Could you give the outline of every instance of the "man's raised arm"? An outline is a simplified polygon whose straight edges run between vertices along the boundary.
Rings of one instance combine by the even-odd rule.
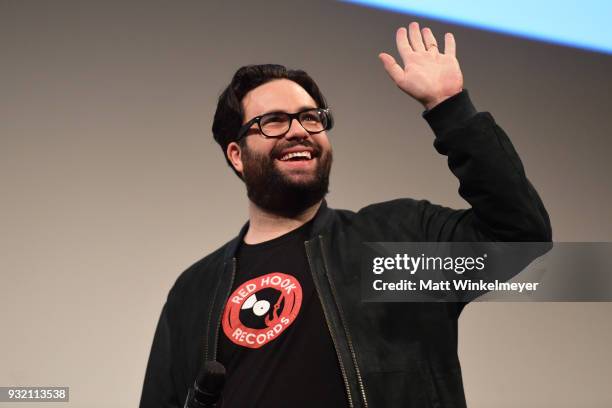
[[[477,112],[463,86],[463,77],[456,56],[455,37],[450,33],[445,34],[445,52],[440,52],[435,38],[429,28],[420,29],[417,23],[412,22],[408,29],[400,28],[396,34],[396,44],[404,65],[403,69],[390,54],[380,53],[379,57],[390,77],[400,89],[421,103],[427,109],[423,115],[436,135],[434,146],[438,152],[447,156],[450,169],[460,181],[459,194],[470,203],[472,208],[467,210],[455,210],[421,201],[416,203],[420,217],[399,220],[403,215],[402,206],[415,206],[414,201],[396,202],[384,209],[389,221],[406,224],[409,230],[419,229],[422,233],[421,240],[433,241],[550,241],[552,234],[548,215],[536,191],[526,177],[522,164],[508,137],[488,112]]]

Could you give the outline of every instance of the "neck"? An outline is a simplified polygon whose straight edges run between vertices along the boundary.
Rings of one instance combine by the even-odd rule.
[[[269,212],[259,207],[251,201],[249,201],[249,227],[243,241],[248,244],[256,244],[276,238],[302,226],[313,218],[316,214],[322,202],[322,200],[294,216],[288,217]]]

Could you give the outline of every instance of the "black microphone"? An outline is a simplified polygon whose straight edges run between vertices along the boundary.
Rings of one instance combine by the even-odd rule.
[[[193,387],[189,389],[184,408],[220,408],[222,403],[220,400],[222,391],[225,384],[226,372],[225,367],[217,361],[207,361],[200,371]]]

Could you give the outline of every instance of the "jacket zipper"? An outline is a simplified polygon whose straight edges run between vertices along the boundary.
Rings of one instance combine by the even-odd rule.
[[[216,326],[215,330],[215,334],[212,346],[212,360],[216,360],[219,333],[222,319],[223,319],[224,310],[221,310]],[[232,270],[230,283],[223,299],[227,299],[229,295],[234,282],[236,270],[236,259],[235,256],[232,260]],[[214,296],[210,313],[209,320],[209,331],[216,299],[219,289],[217,289]],[[205,351],[204,355],[205,361],[210,361],[208,358],[209,344],[208,340],[209,336],[206,337]],[[221,285],[222,277],[221,278],[219,285]]]
[[[314,273],[313,265],[311,259],[309,243],[310,242],[306,241],[305,242],[306,253],[309,265],[314,284],[318,294],[324,315],[326,323],[332,339],[342,375],[348,400],[349,407],[353,408],[354,406],[349,384],[347,375],[346,370],[339,351],[337,344],[337,340],[333,329],[330,323],[328,314],[324,303],[322,300],[322,296],[318,281]]]
[[[337,298],[337,294],[335,286],[329,275],[329,269],[327,263],[323,246],[323,236],[319,235],[319,243],[324,267],[326,271],[326,276],[331,288],[332,298],[333,298],[339,313],[340,319],[346,335],[349,348],[356,373],[359,386],[364,403],[365,408],[369,407],[368,406],[365,390],[356,357],[352,341],[348,327],[344,318],[342,310],[336,299]]]

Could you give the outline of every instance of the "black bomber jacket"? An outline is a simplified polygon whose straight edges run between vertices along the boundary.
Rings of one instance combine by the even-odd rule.
[[[471,205],[470,209],[457,210],[433,204],[425,200],[401,199],[370,205],[357,212],[329,209],[324,201],[315,217],[311,237],[304,243],[312,276],[323,307],[326,322],[334,343],[349,407],[416,407],[457,408],[466,406],[457,351],[458,319],[464,303],[373,303],[360,301],[360,254],[354,249],[364,242],[424,241],[529,241],[550,242],[552,233],[548,215],[536,191],[526,177],[522,164],[509,139],[488,112],[476,112],[465,90],[423,114],[435,133],[434,148],[447,157],[450,169],[460,181],[459,194]],[[140,408],[182,407],[188,391],[204,361],[215,360],[223,308],[233,283],[236,265],[235,253],[248,227],[247,223],[237,237],[183,272],[170,291],[162,310],[149,357],[140,404]]]

